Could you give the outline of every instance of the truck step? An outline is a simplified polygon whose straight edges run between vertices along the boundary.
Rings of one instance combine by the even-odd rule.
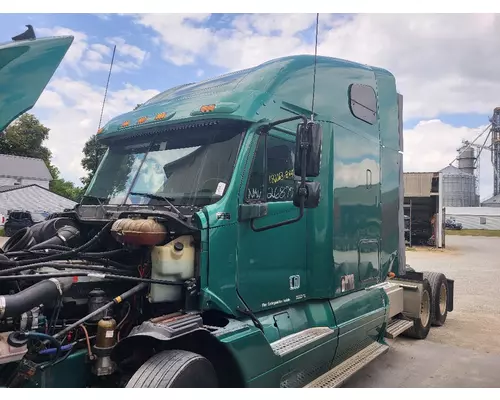
[[[294,334],[290,335],[271,343],[271,347],[275,354],[282,357],[302,347],[312,343],[328,336],[333,335],[335,331],[328,327],[317,327],[313,328],[310,328]]]
[[[379,356],[387,352],[389,347],[389,346],[377,342],[376,341],[329,371],[319,377],[307,385],[306,388],[335,388],[340,386],[353,375]]]
[[[409,320],[400,319],[396,318],[391,321],[388,325],[386,330],[385,337],[392,339],[393,339],[413,326],[414,322]]]

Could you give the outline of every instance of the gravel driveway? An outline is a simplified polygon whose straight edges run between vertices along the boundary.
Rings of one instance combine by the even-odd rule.
[[[446,250],[422,249],[407,252],[407,262],[418,271],[438,271],[455,280],[455,294],[454,311],[450,313],[444,326],[432,328],[426,340],[421,341],[402,338],[397,338],[389,352],[362,370],[347,383],[345,387],[500,387],[499,373],[500,369],[500,282],[500,238],[488,237],[446,236]]]

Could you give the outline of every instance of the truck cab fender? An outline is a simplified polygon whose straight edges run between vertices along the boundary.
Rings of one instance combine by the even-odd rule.
[[[111,354],[111,358],[118,364],[131,356],[135,356],[139,349],[142,353],[142,362],[156,353],[161,351],[174,349],[194,352],[208,359],[215,368],[220,387],[244,387],[243,374],[238,363],[228,348],[203,325],[201,314],[182,314],[180,317],[165,321],[146,321],[134,328],[128,336],[117,343]]]

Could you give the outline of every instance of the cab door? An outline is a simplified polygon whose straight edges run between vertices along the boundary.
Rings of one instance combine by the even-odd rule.
[[[305,216],[298,221],[287,225],[260,231],[261,229],[277,223],[297,217],[299,210],[293,204],[295,179],[294,174],[295,136],[272,131],[267,136],[263,135],[258,138],[257,147],[250,168],[247,183],[242,185],[242,191],[239,202],[244,205],[259,204],[267,208],[267,215],[253,220],[239,221],[237,248],[237,284],[238,294],[253,312],[287,305],[305,298],[307,284],[306,269],[306,240],[305,236],[306,220]]]

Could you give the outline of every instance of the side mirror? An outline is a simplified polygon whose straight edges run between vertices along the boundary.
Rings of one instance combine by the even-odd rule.
[[[306,182],[305,184],[306,194],[304,200],[304,208],[315,208],[319,205],[321,194],[321,184],[318,182]],[[296,180],[295,184],[295,188],[293,202],[295,207],[300,207],[300,202],[301,198],[300,194],[301,182]]]
[[[308,122],[307,124],[302,123],[297,126],[295,158],[294,168],[295,170],[295,175],[302,176],[302,169],[305,169],[305,177],[316,177],[320,174],[322,143],[322,128],[320,124],[315,122]],[[303,166],[303,153],[306,152],[305,157],[305,163]]]

